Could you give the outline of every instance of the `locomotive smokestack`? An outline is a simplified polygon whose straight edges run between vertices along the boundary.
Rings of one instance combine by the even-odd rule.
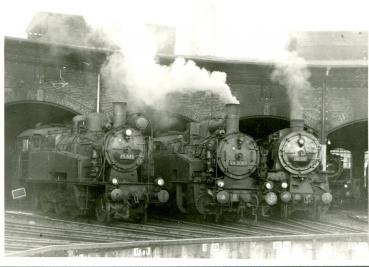
[[[123,125],[126,123],[127,107],[127,103],[125,102],[113,102],[113,127],[115,128]]]
[[[226,132],[227,134],[237,132],[239,132],[239,104],[226,104]]]
[[[304,120],[302,119],[291,119],[290,124],[290,126],[291,132],[302,131],[304,130]]]

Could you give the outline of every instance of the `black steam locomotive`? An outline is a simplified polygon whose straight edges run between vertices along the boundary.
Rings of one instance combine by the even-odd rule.
[[[258,207],[260,201],[259,190],[260,185],[255,177],[255,172],[259,164],[259,149],[255,141],[249,136],[239,131],[239,104],[226,104],[226,119],[214,119],[189,123],[187,131],[183,133],[167,133],[154,139],[155,150],[154,154],[155,164],[155,174],[165,178],[172,196],[175,196],[174,202],[178,209],[183,213],[198,214],[218,221],[223,219],[226,213],[237,218],[247,215],[256,216]]]
[[[142,114],[133,114],[127,117],[126,102],[114,102],[113,107],[113,121],[101,113],[93,113],[86,116],[78,115],[74,117],[72,127],[39,125],[34,129],[30,129],[23,132],[17,137],[17,177],[26,187],[15,191],[23,190],[31,200],[35,208],[40,207],[44,213],[54,211],[58,214],[69,214],[76,216],[94,213],[99,222],[109,222],[112,218],[131,219],[138,221],[145,221],[147,216],[147,206],[151,203],[165,203],[169,197],[168,192],[162,188],[164,184],[164,179],[154,179],[151,158],[152,137],[144,134],[146,129],[149,125],[149,121]]]
[[[329,154],[327,158],[327,170],[330,188],[332,192],[333,198],[332,206],[341,206],[350,202],[353,202],[354,196],[354,186],[352,177],[351,173],[351,169],[344,168],[343,163],[344,158],[341,156],[333,154]]]
[[[332,196],[330,193],[327,175],[318,170],[321,163],[321,147],[317,138],[312,134],[304,130],[304,120],[291,120],[291,127],[274,133],[260,141],[262,155],[261,166],[259,173],[264,183],[263,191],[265,196],[264,200],[270,206],[274,206],[273,210],[279,210],[281,216],[285,218],[297,211],[302,211],[306,214],[310,214],[313,218],[318,219],[322,213],[326,211],[332,200]]]

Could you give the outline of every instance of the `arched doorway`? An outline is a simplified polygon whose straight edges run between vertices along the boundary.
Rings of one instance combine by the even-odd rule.
[[[352,159],[352,177],[354,181],[354,185],[357,192],[361,192],[366,194],[364,189],[366,185],[366,182],[364,178],[365,162],[365,153],[368,149],[368,120],[361,120],[359,121],[355,121],[348,124],[343,125],[338,128],[331,130],[328,135],[329,145],[329,150],[337,147],[345,149],[351,151]]]
[[[250,117],[241,117],[239,127],[240,131],[245,133],[251,136],[255,139],[263,138],[276,131],[289,127],[289,120],[285,118],[281,117],[271,116],[254,116]]]
[[[257,139],[265,137],[272,133],[282,129],[290,127],[290,121],[288,118],[275,116],[251,116],[249,117],[241,117],[239,127],[241,132],[243,132],[251,136],[255,139]],[[315,134],[318,132],[314,129],[310,127],[305,125],[305,129],[310,129]]]
[[[38,101],[20,101],[7,103],[6,102],[4,111],[5,125],[5,131],[4,129],[5,139],[4,147],[5,159],[4,165],[5,173],[4,181],[5,191],[5,202],[11,198],[11,191],[13,184],[15,172],[16,154],[15,156],[16,141],[16,137],[24,130],[32,128],[38,123],[46,124],[55,123],[64,123],[69,124],[74,116],[78,114],[77,112],[57,104]]]

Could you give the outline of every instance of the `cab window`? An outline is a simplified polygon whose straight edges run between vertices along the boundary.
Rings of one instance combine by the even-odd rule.
[[[29,139],[27,138],[25,139],[23,139],[22,142],[22,152],[24,153],[28,152],[29,148]]]
[[[40,135],[33,135],[31,140],[32,148],[35,149],[39,149],[41,145],[42,140],[42,136]]]

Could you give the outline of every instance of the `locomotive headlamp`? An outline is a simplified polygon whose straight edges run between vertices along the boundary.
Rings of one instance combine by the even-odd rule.
[[[163,178],[159,177],[156,179],[156,181],[157,185],[162,186],[164,186],[165,182]]]
[[[223,188],[225,184],[226,183],[222,180],[217,180],[216,183],[217,186],[221,188]]]
[[[299,146],[301,147],[305,144],[305,140],[301,137],[300,137],[297,142],[298,142]]]
[[[284,190],[285,189],[288,187],[288,183],[286,182],[282,182],[281,186]]]
[[[269,181],[265,183],[265,187],[269,190],[271,190],[272,189],[274,185],[272,181]]]
[[[125,132],[126,137],[127,136],[131,136],[132,134],[132,130],[130,129],[126,129]]]
[[[98,158],[98,154],[96,150],[94,149],[93,148],[91,157],[94,159]]]
[[[119,184],[118,183],[118,179],[117,178],[113,178],[112,180],[112,184],[115,185]]]
[[[348,185],[346,184],[344,184],[344,188],[348,188]]]

